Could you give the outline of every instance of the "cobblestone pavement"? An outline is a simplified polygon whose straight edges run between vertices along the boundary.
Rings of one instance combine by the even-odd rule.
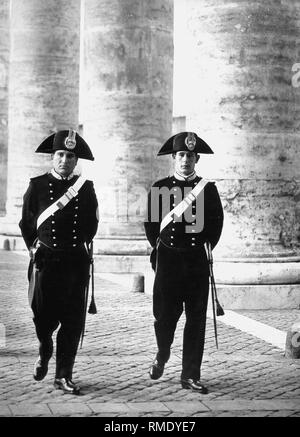
[[[74,379],[82,386],[82,395],[70,396],[53,389],[54,359],[50,361],[49,372],[43,382],[35,382],[32,377],[33,364],[37,355],[37,345],[31,311],[27,306],[26,256],[11,252],[0,251],[0,416],[87,416],[110,417],[207,417],[237,416],[300,417],[300,360],[292,360],[284,358],[284,351],[239,329],[224,325],[218,317],[219,349],[215,347],[212,319],[208,318],[204,359],[202,369],[202,382],[209,387],[209,394],[201,395],[181,388],[179,381],[181,366],[181,348],[184,317],[179,322],[170,360],[162,378],[156,382],[149,379],[148,370],[156,351],[153,325],[151,296],[129,291],[125,278],[122,285],[104,275],[97,274],[95,279],[96,299],[99,313],[87,316],[86,333],[83,346],[79,351],[75,367]],[[244,315],[285,331],[299,316],[299,310],[239,311]]]

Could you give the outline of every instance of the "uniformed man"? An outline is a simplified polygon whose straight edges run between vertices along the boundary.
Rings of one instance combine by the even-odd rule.
[[[183,388],[190,389],[205,394],[208,390],[200,381],[200,374],[205,338],[206,315],[209,287],[209,269],[205,246],[208,241],[213,249],[220,237],[223,224],[223,211],[216,185],[196,175],[195,166],[201,154],[209,154],[213,153],[209,146],[193,132],[182,132],[171,137],[160,150],[158,155],[172,154],[175,166],[175,170],[173,175],[158,181],[151,188],[148,199],[148,216],[145,225],[146,235],[153,249],[150,258],[155,274],[153,301],[154,325],[158,350],[154,361],[150,369],[150,377],[155,380],[163,375],[165,364],[168,361],[177,323],[184,309],[186,316],[183,341],[181,384]]]
[[[30,300],[37,337],[39,341],[39,356],[34,367],[34,379],[40,381],[47,375],[48,364],[53,352],[52,333],[59,327],[56,340],[56,369],[54,387],[70,394],[78,394],[80,389],[72,380],[72,373],[77,350],[85,319],[87,287],[91,260],[88,252],[88,248],[96,232],[98,224],[97,200],[92,182],[74,174],[78,158],[94,160],[90,148],[79,134],[70,129],[60,131],[47,137],[36,150],[37,153],[51,154],[53,167],[50,172],[31,179],[29,186],[24,196],[22,218],[19,225],[25,242],[30,252],[29,278],[32,283]]]

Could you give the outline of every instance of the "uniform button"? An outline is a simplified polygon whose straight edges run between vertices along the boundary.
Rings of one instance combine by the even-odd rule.
[[[192,240],[195,240],[195,237],[192,237]]]
[[[195,243],[190,244],[193,246],[195,246]]]
[[[75,202],[78,202],[78,198],[74,199],[77,201]]]
[[[54,243],[53,246],[56,247],[58,245]]]
[[[56,230],[54,229],[52,229],[52,232],[56,232]]]
[[[177,188],[174,188],[175,193],[177,190]]]
[[[71,245],[74,247],[76,247],[76,244]]]
[[[195,224],[195,222],[193,222],[192,225],[193,227]]]
[[[175,238],[173,237],[175,236],[171,236],[171,239]]]
[[[48,191],[51,193],[53,193],[53,190]]]
[[[74,236],[73,239],[77,239],[77,236]]]
[[[56,236],[52,236],[53,239],[56,239]]]
[[[177,181],[173,180],[173,184],[177,183],[175,182]]]
[[[176,194],[175,196],[174,194],[174,198],[177,198]]]
[[[55,224],[55,221],[51,221],[52,224]]]
[[[76,211],[78,208],[78,206],[75,206]]]
[[[74,221],[73,224],[77,224],[77,221]]]
[[[52,197],[50,197],[50,200],[54,200],[54,198]]]
[[[193,230],[192,228],[192,232],[195,232],[194,228]]]
[[[75,213],[74,217],[78,217],[77,213],[76,215]]]
[[[170,242],[171,246],[175,245],[172,243],[171,243]]]
[[[172,206],[175,206],[175,203],[173,203]]]
[[[175,231],[175,228],[172,228],[172,231]]]
[[[77,232],[75,231],[77,230],[73,229],[73,233]]]
[[[49,186],[52,186],[54,184],[50,183],[49,182]]]

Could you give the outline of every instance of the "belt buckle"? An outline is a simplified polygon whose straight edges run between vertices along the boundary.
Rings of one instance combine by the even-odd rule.
[[[66,194],[70,194],[70,195],[72,198],[76,196],[78,193],[72,186],[67,190]]]

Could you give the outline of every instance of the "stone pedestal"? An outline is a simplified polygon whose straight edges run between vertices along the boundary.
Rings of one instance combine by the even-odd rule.
[[[148,245],[145,239],[143,225],[147,192],[154,181],[168,172],[169,160],[155,157],[162,144],[172,133],[173,19],[173,0],[167,0],[86,0],[84,15],[84,80],[82,105],[84,136],[91,147],[95,156],[95,163],[85,163],[82,170],[94,180],[100,207],[100,225],[95,247],[97,253],[114,255],[123,254],[146,254]]]
[[[11,42],[9,88],[9,126],[8,165],[6,218],[1,224],[1,231],[13,234],[20,233],[17,224],[20,219],[22,199],[30,178],[39,174],[49,168],[50,158],[33,153],[43,139],[53,131],[70,127],[77,128],[78,124],[80,24],[80,0],[63,0],[58,2],[54,0],[26,0],[11,0]]]
[[[9,58],[9,0],[1,0],[0,3],[0,215],[4,215],[5,213],[6,192],[7,184],[7,160],[8,138],[8,80]]]
[[[187,53],[181,64],[188,64],[190,68],[186,72],[186,102],[187,130],[194,130],[207,141],[216,155],[201,157],[198,166],[199,174],[217,181],[217,185],[221,194],[225,217],[223,235],[213,255],[218,263],[218,282],[229,285],[282,285],[287,299],[290,290],[296,286],[300,297],[300,210],[299,206],[300,190],[299,163],[300,159],[299,132],[300,91],[292,86],[292,65],[299,61],[298,43],[300,32],[300,3],[294,2],[252,1],[243,1],[187,0],[183,9],[182,26],[185,30]]]

